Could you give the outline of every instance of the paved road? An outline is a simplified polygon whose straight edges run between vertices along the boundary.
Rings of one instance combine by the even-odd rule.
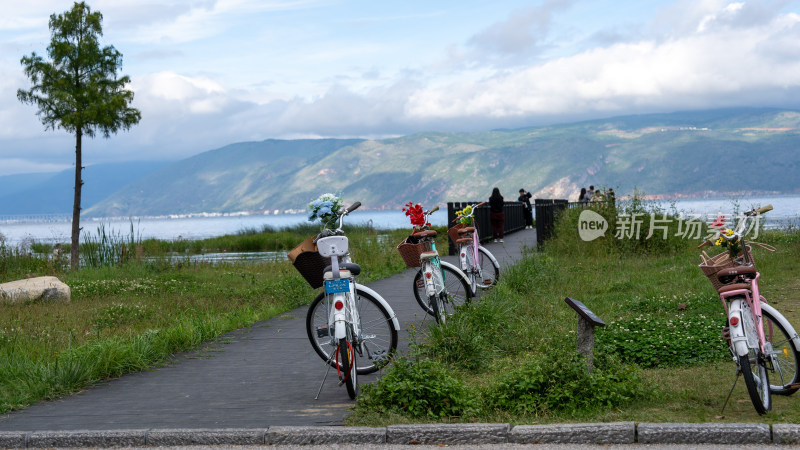
[[[132,374],[95,386],[80,393],[54,401],[38,403],[24,410],[0,416],[0,431],[151,429],[178,428],[255,428],[279,425],[341,425],[352,403],[343,387],[339,388],[329,375],[318,401],[314,399],[326,367],[310,346],[305,333],[306,307],[300,307],[277,317],[231,333],[201,350],[176,356],[174,363],[151,371]],[[401,324],[400,345],[408,342],[406,329],[413,323],[419,323],[423,315],[412,294],[413,270],[407,270],[389,278],[369,284],[391,304]],[[519,260],[523,247],[535,247],[536,231],[524,230],[507,236],[504,244],[491,243],[486,246],[498,259],[502,268]],[[358,378],[362,382],[376,378],[378,374]]]

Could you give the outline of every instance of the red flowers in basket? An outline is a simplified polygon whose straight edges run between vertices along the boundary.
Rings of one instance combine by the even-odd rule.
[[[420,204],[414,204],[413,202],[409,202],[404,206],[403,210],[406,216],[408,216],[412,225],[415,230],[420,230],[431,225],[429,222],[426,222],[424,213],[423,208]]]

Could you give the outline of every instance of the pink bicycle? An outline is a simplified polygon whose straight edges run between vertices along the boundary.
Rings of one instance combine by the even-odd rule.
[[[786,318],[770,305],[760,293],[759,286],[760,274],[752,261],[751,246],[744,238],[751,220],[771,210],[772,205],[746,212],[738,222],[734,230],[720,230],[697,248],[701,248],[716,242],[734,250],[733,255],[728,251],[709,258],[703,251],[700,267],[717,290],[727,317],[727,325],[722,332],[737,368],[737,375],[742,374],[750,398],[757,412],[762,415],[772,408],[771,394],[790,395],[799,389],[800,337]]]

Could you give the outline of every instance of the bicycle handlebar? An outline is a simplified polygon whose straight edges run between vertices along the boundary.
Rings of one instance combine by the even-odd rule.
[[[439,210],[439,206],[437,205],[425,213],[427,215],[429,215]]]
[[[345,210],[345,214],[349,214],[349,213],[354,211],[359,208],[362,204],[360,204],[362,203],[357,201],[351,205]]]
[[[729,242],[739,240],[743,240],[745,231],[746,219],[763,214],[769,211],[773,210],[773,206],[769,203],[768,205],[745,212],[743,217],[737,225],[734,232],[730,235],[723,233],[719,230],[708,240],[706,240],[698,246],[698,250],[710,244],[721,238]]]
[[[767,205],[757,209],[754,209],[745,213],[744,214],[748,216],[751,216],[763,214],[769,211],[773,210],[773,206],[770,204]]]

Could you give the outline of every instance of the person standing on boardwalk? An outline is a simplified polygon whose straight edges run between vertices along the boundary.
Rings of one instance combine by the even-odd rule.
[[[494,242],[503,242],[504,232],[504,198],[500,193],[499,188],[495,187],[489,199],[490,209],[490,218],[493,234]]]
[[[586,188],[581,188],[580,194],[579,195],[578,202],[583,203],[588,202],[587,193],[587,192]]]
[[[520,194],[517,200],[523,204],[526,229],[532,229],[533,227],[532,209],[530,201],[532,194],[528,192],[521,188],[519,191]]]

